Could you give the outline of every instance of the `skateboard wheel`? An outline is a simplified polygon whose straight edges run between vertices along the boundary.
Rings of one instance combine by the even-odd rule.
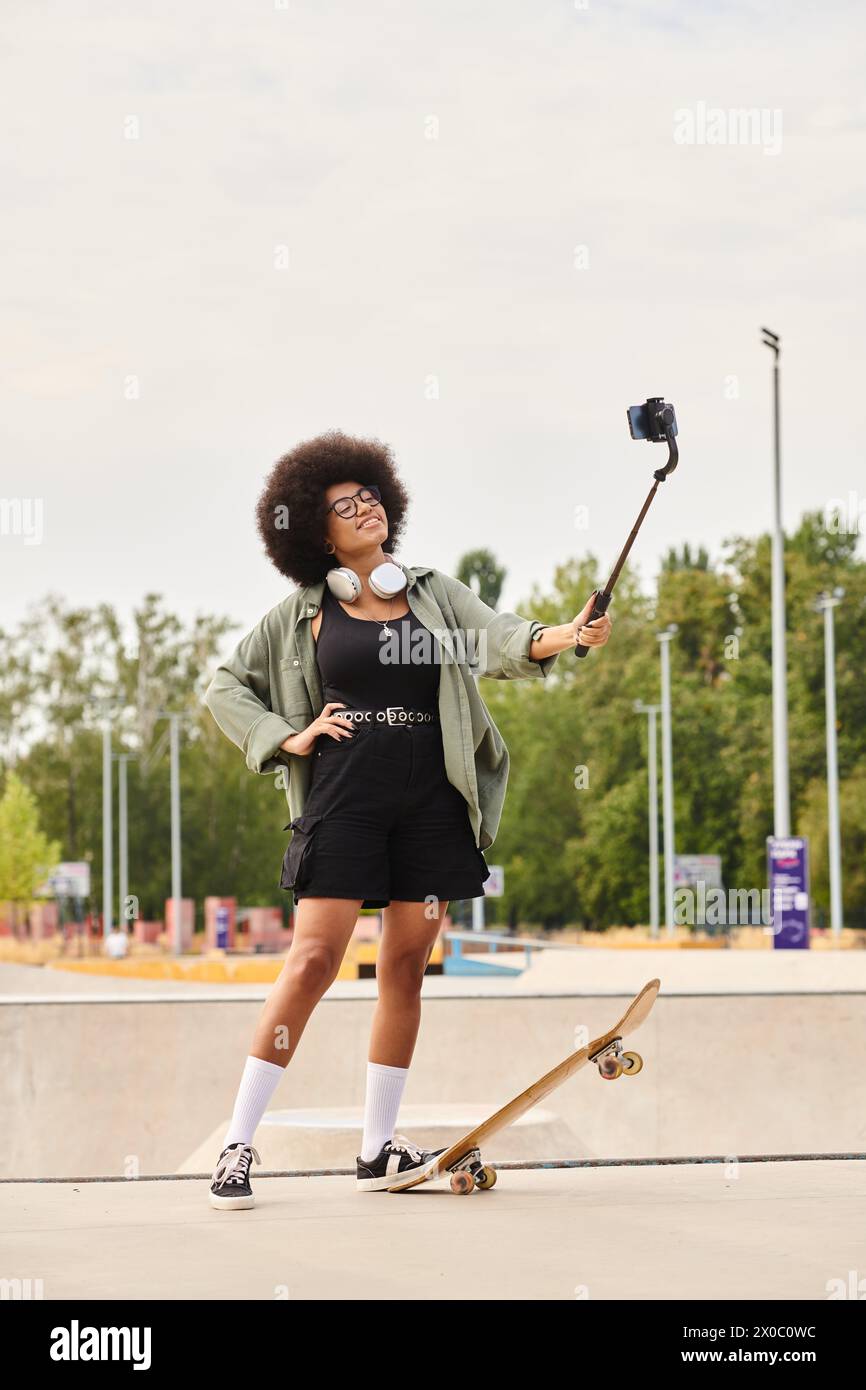
[[[450,1185],[453,1192],[459,1195],[464,1195],[470,1193],[473,1189],[475,1185],[475,1181],[471,1173],[463,1170],[460,1170],[453,1173],[450,1180]]]
[[[475,1184],[479,1190],[488,1190],[495,1185],[497,1178],[496,1170],[485,1164],[475,1176]]]
[[[640,1055],[635,1052],[625,1052],[622,1057],[622,1062],[624,1074],[628,1076],[634,1076],[642,1069],[643,1061]]]
[[[612,1056],[601,1059],[598,1064],[599,1073],[603,1079],[611,1080],[617,1079],[622,1075],[623,1069],[621,1062],[616,1058]]]

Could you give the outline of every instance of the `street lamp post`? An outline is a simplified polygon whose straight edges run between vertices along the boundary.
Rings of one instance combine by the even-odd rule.
[[[171,853],[171,895],[173,922],[170,945],[173,953],[178,955],[182,952],[183,936],[181,917],[182,901],[181,890],[182,876],[180,770],[180,737],[181,725],[186,716],[182,713],[161,708],[157,713],[159,718],[165,718],[168,725],[170,761],[170,831]],[[152,752],[141,764],[146,772],[157,753]],[[164,742],[160,739],[159,752],[164,751]]]
[[[112,930],[113,894],[113,826],[112,803],[112,733],[110,716],[106,713],[103,731],[102,800],[103,822],[103,936],[107,937]]]
[[[659,935],[658,833],[657,747],[656,731],[657,727],[657,716],[662,707],[658,705],[647,705],[639,701],[634,701],[635,713],[645,713],[648,717],[648,799],[650,931],[652,939],[657,939]]]
[[[773,712],[774,826],[775,838],[788,838],[790,834],[790,815],[785,598],[784,540],[782,521],[780,434],[780,337],[768,329],[762,328],[763,342],[774,354],[773,379],[774,438],[774,521],[772,539],[772,674]]]
[[[168,715],[170,731],[170,792],[171,826],[172,893],[173,905],[173,930],[172,948],[175,955],[181,954],[183,940],[181,914],[182,909],[181,880],[180,778],[179,757],[180,729],[181,714],[171,713]]]
[[[663,828],[665,883],[665,913],[667,936],[674,937],[674,870],[675,836],[672,768],[671,693],[669,644],[678,629],[678,624],[670,624],[664,632],[656,634],[660,644],[661,662],[662,763],[663,777]]]
[[[832,594],[825,592],[820,595],[814,607],[824,615],[825,690],[829,857],[831,931],[838,942],[843,924],[841,851],[837,743],[836,716],[834,610],[844,596],[844,589],[836,588]]]
[[[118,891],[119,909],[118,922],[123,929],[128,930],[127,906],[128,894],[128,794],[127,765],[133,755],[122,753],[115,756],[118,764]]]

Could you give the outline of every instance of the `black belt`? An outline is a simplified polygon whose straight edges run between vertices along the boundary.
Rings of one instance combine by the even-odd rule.
[[[440,719],[438,712],[408,709],[403,706],[391,706],[380,709],[363,710],[345,709],[334,711],[333,717],[363,725],[374,725],[378,727],[413,727],[438,723]]]

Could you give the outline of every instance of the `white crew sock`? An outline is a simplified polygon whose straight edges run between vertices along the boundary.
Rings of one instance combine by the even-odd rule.
[[[265,1061],[253,1056],[248,1056],[245,1065],[236,1099],[232,1116],[222,1147],[237,1143],[250,1144],[270,1100],[285,1071],[284,1067]]]
[[[403,1068],[368,1062],[363,1136],[360,1156],[365,1162],[373,1159],[380,1151],[384,1143],[393,1137],[397,1117],[409,1068]]]

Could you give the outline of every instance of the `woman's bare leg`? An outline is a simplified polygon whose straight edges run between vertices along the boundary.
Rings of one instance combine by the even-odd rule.
[[[357,920],[362,899],[302,898],[296,910],[293,940],[281,972],[266,1000],[254,1034],[250,1055],[285,1068],[291,1059],[312,1011],[337,975]]]
[[[384,911],[383,927],[376,967],[378,997],[370,1036],[369,1061],[388,1066],[409,1068],[420,1025],[421,1009],[421,989],[424,973],[448,907],[448,902],[425,902],[393,901]]]

